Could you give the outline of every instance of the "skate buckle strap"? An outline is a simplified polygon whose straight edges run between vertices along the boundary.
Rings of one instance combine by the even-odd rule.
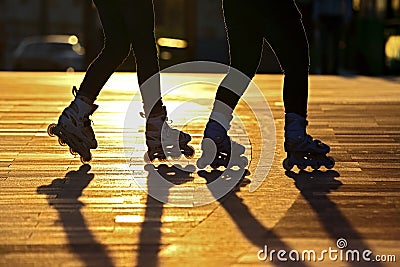
[[[166,116],[162,118],[164,122],[168,124],[172,124],[173,122],[173,120],[168,120],[168,116],[167,118]],[[155,118],[160,117],[160,114],[163,115],[165,114],[161,113],[158,114],[149,116],[149,118]],[[146,118],[146,114],[143,112],[139,112],[140,117],[145,118]]]
[[[72,91],[73,96],[76,97],[76,96],[78,92],[78,90],[76,86],[73,86]]]

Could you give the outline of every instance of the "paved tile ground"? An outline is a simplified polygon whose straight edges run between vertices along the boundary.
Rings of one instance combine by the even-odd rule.
[[[285,156],[283,148],[283,105],[281,99],[282,75],[258,75],[255,80],[270,105],[276,128],[276,150],[272,165],[260,158],[261,148],[268,140],[261,138],[261,132],[248,105],[242,102],[235,113],[240,120],[230,129],[233,139],[247,146],[246,154],[251,160],[248,169],[250,173],[238,188],[217,201],[200,206],[201,202],[216,193],[201,189],[208,188],[207,182],[222,172],[208,170],[204,172],[196,171],[194,165],[200,154],[200,141],[208,110],[216,88],[210,83],[189,85],[189,89],[177,90],[164,97],[174,126],[182,128],[193,136],[192,144],[196,150],[195,158],[189,160],[184,158],[153,166],[145,163],[144,122],[138,114],[142,108],[137,94],[136,77],[131,74],[114,74],[98,99],[99,108],[92,118],[100,148],[93,151],[93,159],[90,165],[83,165],[53,138],[46,134],[47,125],[56,121],[61,111],[73,99],[69,88],[80,83],[83,74],[63,73],[24,73],[2,72],[0,78],[0,266],[281,266],[399,266],[400,255],[400,83],[394,79],[359,77],[310,76],[309,133],[331,145],[331,154],[336,160],[335,169],[315,171],[310,170],[285,172],[280,165]],[[351,257],[357,251],[372,250],[372,259],[379,255],[388,262],[346,261],[346,255]],[[249,192],[258,165],[267,170],[272,166],[262,185],[255,192]],[[289,261],[284,263],[279,260],[277,252],[263,262],[258,259],[257,253],[266,246],[271,251],[284,250]],[[133,102],[132,123],[124,125],[126,113]],[[150,184],[161,177],[174,183],[165,186]],[[147,188],[150,193],[177,205],[165,204],[149,196],[143,188]],[[256,114],[265,112],[265,105],[253,104],[252,109]],[[349,245],[341,250],[336,245],[338,238],[344,238]],[[227,181],[241,171],[236,169],[222,178]],[[317,261],[307,259],[311,249],[317,252]],[[166,76],[172,83],[183,76],[170,74]],[[295,263],[289,259],[289,254],[293,259],[297,250],[301,260]],[[257,95],[248,94],[247,99],[259,100]],[[219,79],[219,75],[208,75],[210,79]],[[186,74],[189,80],[200,76]],[[397,263],[389,263],[393,254]],[[189,203],[194,207],[181,207]],[[187,196],[195,196],[189,202]]]

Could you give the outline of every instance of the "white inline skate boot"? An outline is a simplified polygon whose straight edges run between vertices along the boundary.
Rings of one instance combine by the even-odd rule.
[[[75,98],[68,107],[66,107],[60,116],[57,124],[49,124],[47,131],[50,136],[58,136],[59,144],[63,146],[68,145],[70,148],[70,152],[74,155],[79,154],[82,163],[87,163],[91,161],[92,157],[90,150],[97,148],[97,141],[93,130],[91,126],[91,121],[88,117],[99,107],[94,104],[89,104],[80,98],[76,96],[77,89],[74,86],[72,91]]]

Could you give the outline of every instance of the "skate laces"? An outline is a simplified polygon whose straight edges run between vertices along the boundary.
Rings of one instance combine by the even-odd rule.
[[[77,93],[78,93],[78,89],[75,87],[77,86],[73,86],[72,91],[73,96],[76,97]]]

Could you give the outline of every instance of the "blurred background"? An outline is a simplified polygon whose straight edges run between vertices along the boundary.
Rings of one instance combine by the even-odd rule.
[[[400,75],[400,0],[296,0],[301,10],[310,45],[311,73],[320,74]],[[102,32],[95,8],[90,0],[0,0],[0,70],[84,71],[102,47]],[[228,62],[227,44],[220,0],[154,0],[156,17],[156,35],[161,67],[165,68],[177,63],[195,60],[209,60],[224,63]],[[259,69],[259,73],[280,73],[279,66],[269,46],[265,44],[263,59]],[[135,71],[134,58],[120,66],[119,71]]]

